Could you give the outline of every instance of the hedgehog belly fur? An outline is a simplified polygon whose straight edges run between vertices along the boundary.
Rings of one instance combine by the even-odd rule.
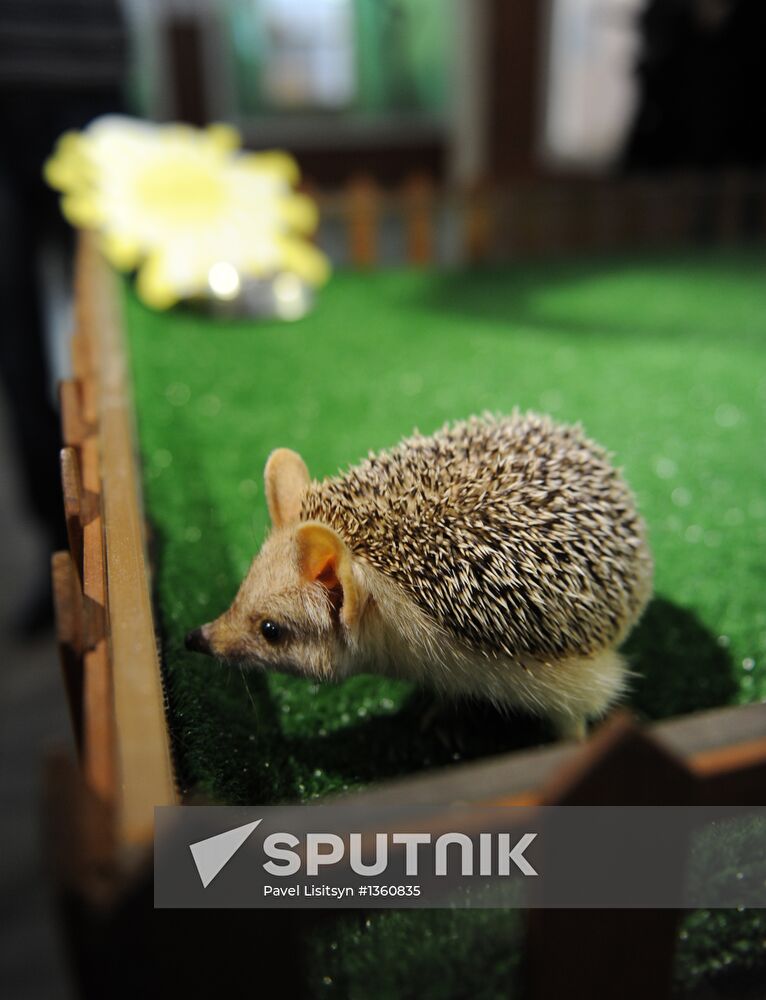
[[[480,651],[472,649],[443,629],[412,600],[397,583],[369,566],[357,569],[373,605],[365,616],[363,629],[351,654],[348,672],[372,672],[409,680],[434,688],[444,697],[465,697],[491,701],[500,709],[516,708],[551,719],[562,736],[582,736],[584,719],[600,716],[624,692],[626,672],[622,657],[611,647],[592,654],[545,661],[528,656],[513,659],[503,656],[489,658]]]

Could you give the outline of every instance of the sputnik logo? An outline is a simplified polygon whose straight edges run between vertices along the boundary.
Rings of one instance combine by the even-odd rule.
[[[190,850],[204,889],[207,887],[220,872],[263,820],[259,819],[253,822],[232,829],[190,845]]]
[[[335,833],[307,833],[305,839],[305,856],[295,850],[301,841],[291,832],[270,833],[263,842],[263,852],[270,860],[262,866],[272,876],[287,877],[299,874],[304,866],[307,876],[318,876],[321,867],[333,866],[346,860],[346,845],[344,838]],[[475,844],[466,833],[444,833],[433,841],[429,833],[394,833],[389,836],[394,845],[405,845],[406,876],[419,875],[418,848],[428,845],[433,847],[433,871],[436,876],[446,876],[448,872],[448,850],[449,846],[460,847],[460,875],[473,875],[475,869],[474,852]],[[203,888],[210,884],[263,820],[259,819],[189,845]],[[497,839],[496,875],[510,875],[512,863],[524,876],[538,876],[537,872],[524,856],[524,852],[536,837],[537,833],[525,833],[513,847],[510,834],[501,832],[495,835]],[[355,832],[348,835],[348,863],[355,874],[361,876],[379,875],[387,870],[389,859],[388,834],[376,833],[376,855],[374,863],[368,864],[362,859],[362,834]],[[479,875],[492,875],[492,833],[480,833],[479,838]]]

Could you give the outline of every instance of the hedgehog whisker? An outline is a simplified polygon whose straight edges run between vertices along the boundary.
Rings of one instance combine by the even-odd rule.
[[[246,679],[244,670],[240,663],[239,668],[240,675],[247,694],[252,706],[254,714],[256,718],[256,724],[258,721],[258,709]]]

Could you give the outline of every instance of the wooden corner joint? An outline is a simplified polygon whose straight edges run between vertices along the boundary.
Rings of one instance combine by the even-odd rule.
[[[534,799],[539,804],[556,805],[573,804],[700,806],[755,805],[761,803],[766,782],[766,736],[701,751],[674,752],[648,728],[642,727],[629,711],[623,709],[614,713],[596,732],[591,740],[562,766]]]
[[[542,789],[539,801],[546,805],[691,805],[696,799],[695,779],[685,760],[666,748],[626,709],[619,709],[602,724],[584,747],[559,769]]]

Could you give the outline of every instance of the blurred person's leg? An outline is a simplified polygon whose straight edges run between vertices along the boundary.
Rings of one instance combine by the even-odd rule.
[[[0,354],[0,381],[8,415],[10,438],[20,472],[25,507],[40,527],[48,550],[66,545],[58,466],[60,439],[58,420],[52,403],[49,372],[45,349],[42,300],[37,256],[40,236],[40,221],[34,183],[5,168],[0,170]],[[34,570],[38,578],[30,580],[31,593],[15,624],[21,631],[34,631],[50,622],[51,604],[47,560]]]
[[[9,410],[10,432],[23,483],[25,507],[40,526],[48,552],[67,545],[59,476],[58,454],[61,443],[58,418],[52,397],[46,342],[44,295],[40,263],[43,244],[52,238],[70,259],[73,239],[59,212],[56,195],[43,183],[42,168],[58,137],[67,130],[84,128],[96,116],[121,109],[122,101],[117,86],[101,86],[84,93],[66,88],[32,88],[0,94],[0,347],[0,388]],[[40,567],[32,569],[38,576],[27,584],[32,592],[14,624],[20,632],[35,632],[53,620],[48,554]]]
[[[61,132],[82,128],[95,116],[122,108],[121,94],[126,68],[126,39],[120,0],[47,0],[37,3],[0,0],[0,388],[7,404],[10,436],[22,479],[26,509],[40,525],[49,549],[66,545],[58,472],[59,429],[50,391],[44,317],[45,313],[40,267],[41,247],[52,230],[64,231],[53,193],[42,183],[42,166]],[[51,620],[51,608],[48,557],[38,569],[37,595],[16,624],[28,632]]]

